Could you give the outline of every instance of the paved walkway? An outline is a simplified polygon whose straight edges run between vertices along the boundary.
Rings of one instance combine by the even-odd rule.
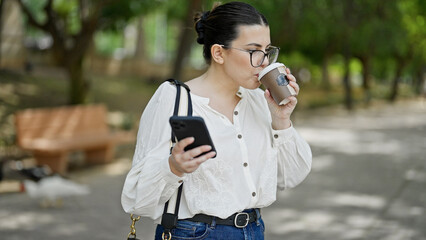
[[[310,143],[314,156],[313,169],[307,180],[296,188],[279,193],[278,201],[262,211],[266,224],[266,240],[323,240],[357,239],[380,240],[426,240],[426,100],[415,102],[401,102],[394,106],[380,105],[370,109],[358,110],[350,114],[340,109],[316,111],[305,113],[296,113],[293,119],[298,130]],[[130,218],[122,212],[120,201],[121,188],[130,164],[129,155],[105,166],[70,172],[70,179],[89,185],[92,193],[86,196],[73,197],[65,200],[62,208],[40,208],[37,202],[30,199],[24,194],[0,194],[0,240],[40,239],[47,240],[88,239],[110,240],[125,239],[129,229]],[[138,237],[142,239],[153,239],[153,223],[146,218],[137,223]]]

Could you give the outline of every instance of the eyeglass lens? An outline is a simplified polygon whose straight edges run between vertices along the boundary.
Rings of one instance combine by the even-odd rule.
[[[278,54],[278,48],[271,48],[266,51],[266,56],[264,52],[259,50],[252,53],[252,64],[255,68],[256,67],[260,66],[264,62],[265,56],[269,58],[268,59],[269,64],[273,63],[277,60]]]

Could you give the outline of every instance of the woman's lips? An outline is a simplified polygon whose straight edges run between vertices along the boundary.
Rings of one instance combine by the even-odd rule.
[[[254,76],[255,76],[257,81],[260,83],[259,74],[255,74]]]

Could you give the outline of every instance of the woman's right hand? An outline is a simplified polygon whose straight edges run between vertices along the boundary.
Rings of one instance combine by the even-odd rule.
[[[177,142],[173,148],[171,155],[169,158],[169,163],[171,171],[176,175],[182,177],[184,173],[191,173],[195,171],[202,163],[211,158],[217,154],[214,152],[210,152],[199,157],[195,157],[203,153],[211,150],[211,146],[207,145],[200,146],[190,150],[184,151],[185,147],[193,143],[195,139],[193,137],[189,137]]]

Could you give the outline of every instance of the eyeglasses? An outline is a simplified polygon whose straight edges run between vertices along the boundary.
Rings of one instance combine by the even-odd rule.
[[[275,63],[277,60],[279,53],[280,48],[279,47],[271,46],[267,49],[266,48],[266,52],[265,52],[261,50],[249,50],[231,47],[223,45],[221,45],[223,48],[228,49],[233,49],[241,51],[248,52],[250,55],[250,62],[252,66],[256,68],[261,66],[263,64],[265,57],[267,57],[269,62],[269,64]]]

